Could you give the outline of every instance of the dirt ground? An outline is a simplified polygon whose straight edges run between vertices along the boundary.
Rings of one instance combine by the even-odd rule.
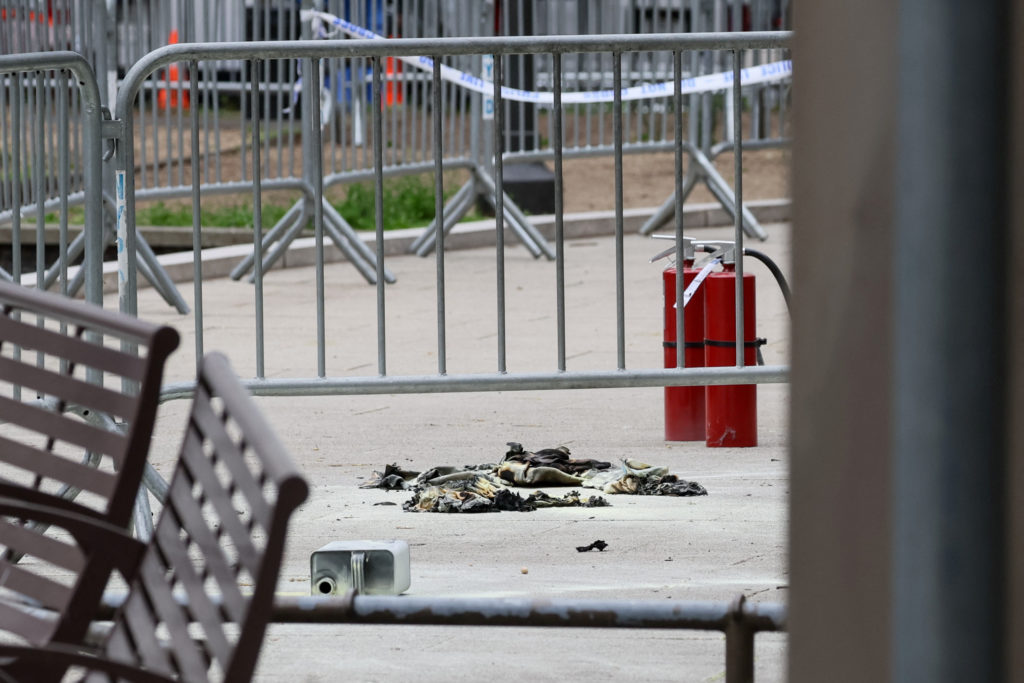
[[[581,158],[564,161],[564,209],[566,213],[615,210],[614,161],[612,157]],[[675,181],[675,162],[673,153],[648,153],[623,156],[623,208],[642,208],[659,206],[673,193]],[[743,194],[745,200],[784,198],[789,196],[790,188],[789,165],[791,152],[787,149],[768,149],[744,153]],[[247,194],[203,195],[204,206],[211,207],[240,204],[251,200],[251,195]],[[723,154],[714,161],[720,174],[734,187],[734,163],[732,154]],[[687,203],[712,203],[716,200],[702,183],[698,183],[687,199]],[[298,198],[298,193],[284,191],[269,191],[264,194],[264,201],[286,204]],[[240,154],[222,155],[222,169],[225,173],[238,171],[241,166]],[[466,172],[454,172],[446,176],[446,186],[453,189],[465,182]],[[343,187],[334,186],[327,195],[340,198],[344,193]],[[167,200],[167,204],[186,203],[190,200]],[[186,177],[190,170],[185,164]],[[425,175],[427,182],[433,181]]]
[[[155,126],[136,121],[136,191],[149,187],[190,186],[191,180],[189,116],[162,116]],[[243,134],[248,142],[252,129],[225,115],[214,138],[204,128],[200,135],[201,182],[205,184],[243,179],[252,175],[252,145],[242,146]],[[564,205],[566,213],[615,209],[614,160],[612,155],[567,159],[564,163]],[[643,208],[661,205],[674,191],[675,161],[673,152],[649,152],[623,155],[623,203],[625,208]],[[744,153],[743,194],[749,200],[789,197],[789,148],[751,150]],[[264,181],[301,176],[302,160],[299,128],[269,124],[262,132],[261,162]],[[327,128],[324,134],[323,170],[326,175],[373,168],[369,148],[338,144],[338,133]],[[430,144],[386,128],[385,166],[432,161],[423,157]],[[233,194],[204,193],[202,200],[206,208],[251,202],[251,191]],[[725,152],[713,160],[718,172],[734,187],[734,156]],[[266,191],[263,202],[289,204],[299,197],[297,191]],[[445,148],[456,157],[468,153],[468,127]],[[701,182],[686,200],[697,204],[716,201]],[[465,170],[446,174],[445,187],[453,192],[467,177]],[[337,183],[326,189],[329,199],[342,199],[346,185]],[[566,141],[577,145],[571,117],[567,117]],[[627,139],[642,139],[642,131],[626,131]],[[164,200],[169,204],[189,204],[190,199]],[[457,127],[446,124],[446,141]],[[424,174],[424,181],[432,184],[432,174]],[[351,141],[351,131],[346,131],[343,139]],[[406,143],[416,149],[409,151],[402,146]]]
[[[623,157],[623,203],[626,208],[640,208],[658,206],[674,192],[675,172],[674,154],[669,153],[628,155]],[[610,156],[566,161],[564,169],[566,213],[614,209],[614,161]],[[790,196],[789,162],[791,152],[787,149],[770,149],[744,153],[743,195],[746,200],[782,198]],[[717,170],[732,186],[734,158],[732,154],[724,154],[714,161]],[[698,184],[686,201],[700,203],[715,202],[714,198],[703,184]]]

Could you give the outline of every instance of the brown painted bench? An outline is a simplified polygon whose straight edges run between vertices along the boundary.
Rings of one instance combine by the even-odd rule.
[[[0,282],[0,496],[54,508],[125,529],[129,523],[149,449],[165,361],[180,341],[173,328],[147,323],[60,296]],[[15,516],[0,516],[0,630],[38,645],[54,640],[77,642],[84,634],[114,565],[106,548],[86,548],[65,537],[47,531],[45,524],[27,524]]]
[[[271,609],[290,515],[307,497],[308,486],[222,355],[212,353],[204,358],[177,466],[152,541],[145,545],[120,529],[85,516],[48,507],[0,499],[0,514],[28,516],[64,529],[85,549],[101,548],[122,573],[133,576],[127,597],[115,615],[113,629],[97,650],[54,642],[42,647],[0,645],[0,657],[14,657],[14,665],[0,666],[0,677],[30,681],[57,680],[75,668],[133,681],[248,681],[252,676]]]

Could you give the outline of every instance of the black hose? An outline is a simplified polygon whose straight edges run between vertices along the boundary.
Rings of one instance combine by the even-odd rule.
[[[753,249],[744,248],[744,254],[752,257],[762,262],[769,270],[775,278],[781,290],[787,306],[787,311],[791,312],[790,305],[790,289],[785,277],[778,265],[764,253]]]

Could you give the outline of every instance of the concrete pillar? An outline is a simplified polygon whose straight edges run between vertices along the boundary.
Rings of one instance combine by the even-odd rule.
[[[794,283],[791,436],[790,680],[795,682],[828,681],[835,683],[887,680],[889,668],[890,524],[889,430],[890,424],[891,253],[896,159],[894,151],[897,95],[896,55],[897,7],[886,0],[800,2],[795,10],[794,87]]]

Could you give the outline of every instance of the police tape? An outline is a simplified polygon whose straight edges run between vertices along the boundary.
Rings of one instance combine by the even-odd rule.
[[[335,15],[313,10],[302,10],[301,20],[311,22],[315,34],[327,39],[341,32],[350,37],[366,39],[388,39],[383,36]],[[792,74],[792,60],[783,60],[741,69],[741,86],[779,82],[789,79]],[[733,72],[729,71],[681,79],[680,90],[683,95],[727,90],[732,88]],[[442,79],[486,96],[493,96],[493,83],[468,73],[442,64],[440,70]],[[669,97],[674,95],[674,81],[663,81],[633,86],[621,89],[621,101],[628,101]],[[615,92],[612,88],[592,91],[564,92],[561,99],[563,105],[615,102]],[[554,102],[553,93],[524,90],[501,86],[502,99],[552,106]],[[425,71],[433,71],[435,61],[428,57],[398,57],[401,62]],[[327,30],[326,26],[334,27],[333,31]]]

